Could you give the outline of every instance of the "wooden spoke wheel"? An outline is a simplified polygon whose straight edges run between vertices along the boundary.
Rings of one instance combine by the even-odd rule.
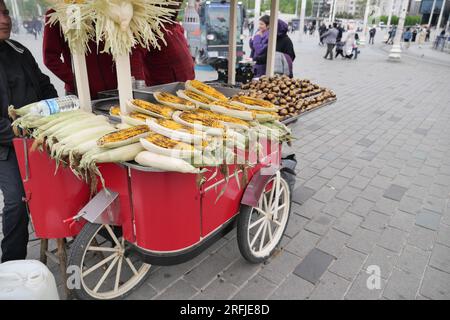
[[[122,236],[120,228],[104,225],[88,223],[76,238],[71,250],[68,263],[69,266],[77,266],[80,271],[80,287],[73,289],[74,296],[79,299],[87,300],[94,299],[105,300],[122,298],[128,295],[136,288],[143,283],[149,274],[150,265],[142,262],[136,255],[126,249],[125,241]]]
[[[283,177],[279,171],[277,174],[268,181],[261,196],[257,207],[251,207],[246,205],[242,205],[239,213],[237,225],[237,238],[240,251],[246,260],[253,263],[261,263],[270,257],[280,242],[287,226],[290,213],[291,203],[291,191],[287,182]]]

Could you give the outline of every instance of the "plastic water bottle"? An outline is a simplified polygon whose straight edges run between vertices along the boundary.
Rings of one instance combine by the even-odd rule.
[[[61,112],[65,112],[74,110],[79,109],[80,105],[78,97],[72,95],[63,97],[43,100],[35,104],[30,113],[37,115],[43,116],[47,116]]]

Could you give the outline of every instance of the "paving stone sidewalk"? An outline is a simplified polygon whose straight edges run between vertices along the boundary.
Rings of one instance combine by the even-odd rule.
[[[293,126],[297,139],[288,151],[295,153],[299,161],[290,221],[280,249],[265,265],[251,265],[240,256],[234,231],[195,259],[180,265],[169,267],[155,267],[146,283],[131,295],[128,299],[450,299],[450,99],[449,68],[406,58],[400,63],[387,62],[385,53],[377,47],[363,48],[357,61],[323,60],[325,49],[318,46],[314,38],[296,45],[295,73],[297,77],[306,78],[335,90],[339,99],[336,103],[307,114]],[[39,253],[38,243],[30,243],[29,258],[37,258]],[[381,278],[374,277],[378,270]]]

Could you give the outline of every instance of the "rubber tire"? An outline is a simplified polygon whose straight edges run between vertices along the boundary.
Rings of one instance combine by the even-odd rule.
[[[99,224],[87,223],[83,228],[76,238],[71,247],[69,256],[68,261],[68,266],[74,265],[80,267],[85,250],[85,249],[92,237],[96,234],[98,229],[100,226]],[[82,284],[80,289],[71,289],[72,296],[80,300],[98,300],[85,291]],[[124,298],[129,295],[142,285],[142,283],[146,281],[150,274],[149,269],[147,273],[130,291],[110,300],[120,300]]]
[[[289,208],[288,217],[287,221],[283,230],[283,235],[277,244],[267,256],[261,257],[255,257],[252,253],[249,244],[247,230],[248,232],[249,216],[254,208],[246,205],[241,205],[239,214],[237,218],[237,240],[239,249],[242,256],[249,262],[253,264],[259,264],[265,262],[269,258],[270,258],[281,242],[284,236],[284,233],[288,225],[292,207],[290,204]],[[289,187],[290,194],[289,198],[289,202],[292,203],[292,191]],[[288,181],[284,178],[282,173],[281,178],[289,185]]]

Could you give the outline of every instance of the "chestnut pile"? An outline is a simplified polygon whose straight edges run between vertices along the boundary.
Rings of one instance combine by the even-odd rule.
[[[295,116],[303,112],[317,107],[324,103],[335,100],[336,96],[333,91],[323,88],[307,79],[293,79],[283,75],[277,75],[273,77],[262,77],[258,80],[253,80],[252,82],[245,84],[240,87],[244,90],[238,94],[266,100],[271,102],[275,105],[279,107],[279,114],[282,120]]]

